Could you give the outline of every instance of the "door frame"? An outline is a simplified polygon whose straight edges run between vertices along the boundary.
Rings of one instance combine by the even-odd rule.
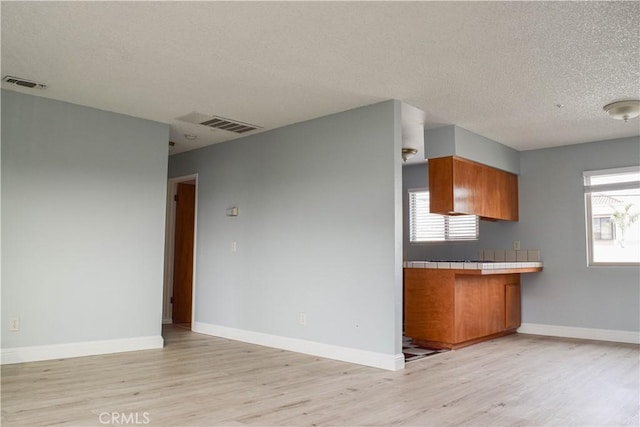
[[[167,192],[165,238],[165,257],[162,306],[162,324],[172,324],[172,305],[170,301],[173,294],[173,279],[175,247],[175,235],[176,205],[174,200],[177,190],[177,185],[180,183],[195,180],[196,192],[195,196],[194,217],[194,236],[193,259],[192,293],[191,312],[191,322],[192,328],[195,321],[196,272],[197,231],[198,193],[198,173],[194,174],[171,178],[168,179]]]

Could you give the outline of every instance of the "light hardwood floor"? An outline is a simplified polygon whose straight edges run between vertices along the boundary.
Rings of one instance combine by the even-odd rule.
[[[164,329],[165,349],[2,366],[2,426],[73,425],[98,425],[124,413],[129,424],[174,426],[253,425],[464,425],[483,426],[506,425],[635,425],[639,425],[639,346],[633,345],[522,335],[515,335],[410,362],[404,371],[391,372],[201,335],[171,326]]]

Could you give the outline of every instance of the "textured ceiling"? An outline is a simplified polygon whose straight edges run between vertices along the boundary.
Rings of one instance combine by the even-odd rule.
[[[399,99],[422,110],[425,128],[454,124],[520,150],[639,135],[638,118],[627,123],[607,118],[601,107],[614,100],[636,98],[640,95],[640,2],[631,2],[120,2],[1,2],[1,75],[14,75],[49,84],[45,91],[31,90],[3,84],[5,88],[172,124],[171,136],[178,152],[240,136],[175,120],[192,112],[225,117],[261,126],[265,130],[389,99]],[[185,132],[199,136],[194,142],[185,140]]]

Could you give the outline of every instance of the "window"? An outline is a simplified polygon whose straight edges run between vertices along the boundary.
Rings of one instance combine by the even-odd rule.
[[[612,220],[610,216],[598,217],[593,216],[593,240],[615,240],[613,224]]]
[[[425,190],[409,190],[409,210],[410,242],[466,241],[478,239],[479,229],[477,216],[471,215],[447,216],[429,213],[429,192]]]
[[[584,172],[584,182],[587,223],[587,238],[588,260],[589,265],[640,265],[640,167],[624,168]]]

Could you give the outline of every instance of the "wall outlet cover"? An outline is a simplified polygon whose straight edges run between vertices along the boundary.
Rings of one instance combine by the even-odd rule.
[[[20,327],[20,324],[19,317],[13,317],[9,319],[9,331],[14,332],[19,331]]]

